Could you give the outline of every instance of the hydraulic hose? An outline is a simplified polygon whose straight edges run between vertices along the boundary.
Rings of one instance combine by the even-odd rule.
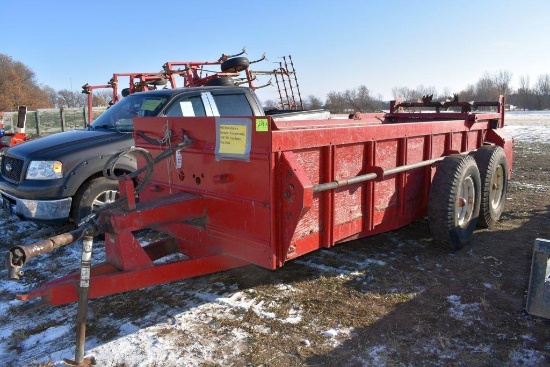
[[[185,149],[195,142],[184,133],[184,137],[182,142],[175,145],[170,145],[157,156],[153,159],[151,154],[147,149],[138,147],[131,147],[120,152],[111,157],[106,163],[103,170],[103,175],[109,179],[118,180],[125,180],[124,176],[117,176],[115,173],[115,168],[118,161],[121,157],[130,153],[138,153],[144,158],[146,162],[145,166],[140,168],[126,176],[133,179],[145,172],[145,176],[141,179],[139,183],[135,188],[134,195],[138,195],[147,185],[150,181],[153,175],[155,165],[172,155],[177,151]],[[112,202],[106,205],[82,219],[78,226],[80,226],[95,218],[100,212],[114,208],[126,202],[128,196],[122,196]],[[143,133],[137,132],[138,135],[143,136]],[[158,145],[161,141],[155,141]]]

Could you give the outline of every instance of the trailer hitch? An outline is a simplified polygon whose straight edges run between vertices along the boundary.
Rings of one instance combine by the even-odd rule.
[[[10,248],[5,256],[5,266],[8,271],[8,279],[13,280],[18,280],[24,273],[22,268],[29,260],[42,254],[48,253],[57,248],[71,244],[81,238],[86,229],[95,231],[95,227],[91,225],[86,225],[69,232],[54,236],[44,240],[28,245],[17,245]]]

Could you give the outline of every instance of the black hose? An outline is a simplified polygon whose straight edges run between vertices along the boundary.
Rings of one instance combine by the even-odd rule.
[[[136,195],[140,193],[144,187],[148,184],[153,174],[154,161],[149,151],[143,148],[135,147],[131,147],[116,154],[109,158],[103,169],[103,176],[109,179],[123,181],[125,180],[124,176],[117,176],[115,173],[115,167],[118,161],[121,157],[131,153],[138,153],[147,161],[145,166],[129,174],[128,177],[135,178],[145,170],[146,172],[144,177],[135,188],[134,192]]]
[[[184,137],[183,142],[168,147],[153,159],[149,151],[144,148],[136,147],[131,147],[120,152],[111,157],[106,163],[103,169],[103,174],[106,178],[114,180],[125,180],[124,176],[117,176],[115,173],[116,164],[121,157],[130,153],[138,153],[145,159],[146,165],[127,175],[129,177],[133,179],[139,176],[142,172],[147,172],[143,178],[134,189],[134,195],[138,195],[147,185],[150,181],[153,175],[155,165],[167,158],[179,150],[183,150],[195,142],[184,133]],[[111,203],[107,204],[96,211],[85,217],[81,221],[78,225],[79,227],[98,216],[100,212],[114,208],[126,202],[128,196],[122,196]]]

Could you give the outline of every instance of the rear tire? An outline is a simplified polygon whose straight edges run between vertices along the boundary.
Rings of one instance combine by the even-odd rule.
[[[508,166],[506,156],[504,150],[498,146],[481,146],[474,154],[475,159],[481,176],[481,188],[482,186],[480,213],[478,223],[479,227],[491,228],[496,224],[502,214],[505,202],[508,182]]]
[[[445,158],[437,168],[430,188],[428,208],[429,227],[435,242],[448,248],[457,249],[464,247],[470,238],[476,226],[480,208],[481,190],[481,178],[475,160],[471,156],[453,155]]]
[[[118,187],[118,181],[114,180],[110,180],[104,177],[99,177],[84,183],[80,188],[74,198],[73,217],[75,224],[79,224],[85,217],[98,210],[107,204],[111,203],[119,197]]]

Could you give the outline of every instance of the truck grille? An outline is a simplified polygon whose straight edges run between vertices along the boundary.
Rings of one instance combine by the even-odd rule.
[[[1,173],[3,178],[7,181],[11,182],[16,183],[20,182],[24,164],[23,160],[3,154],[1,161]]]

